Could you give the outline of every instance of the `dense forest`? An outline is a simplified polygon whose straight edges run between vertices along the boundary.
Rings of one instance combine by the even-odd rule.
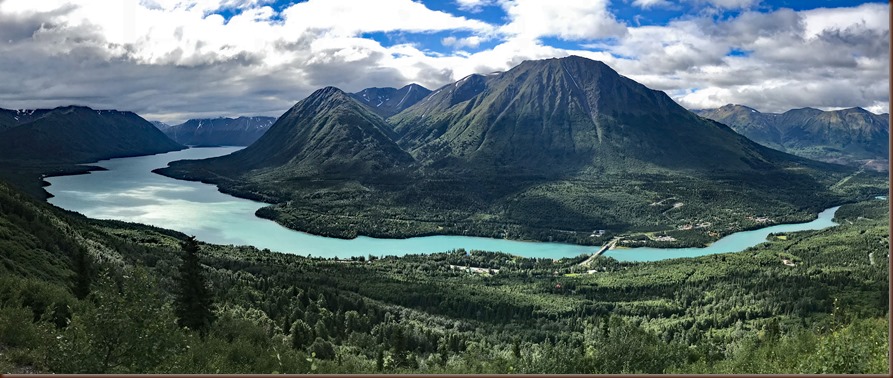
[[[645,263],[620,262],[604,256],[582,266],[587,256],[557,260],[523,258],[502,253],[456,250],[431,255],[346,257],[342,259],[315,259],[247,247],[190,243],[186,234],[142,225],[94,220],[47,205],[0,184],[0,372],[24,373],[726,373],[888,373],[888,224],[888,201],[872,200],[843,206],[837,213],[838,227],[772,236],[768,242],[742,252]],[[200,309],[181,306],[191,294],[204,296]]]

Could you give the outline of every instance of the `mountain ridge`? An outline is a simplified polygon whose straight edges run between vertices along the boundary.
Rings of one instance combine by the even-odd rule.
[[[413,83],[397,89],[390,87],[375,87],[367,88],[358,92],[349,94],[354,98],[371,109],[377,114],[385,118],[398,113],[417,102],[432,92],[430,90],[418,84]]]
[[[316,91],[290,109],[273,124],[268,131],[249,147],[226,156],[212,159],[218,166],[226,166],[226,170],[240,169],[245,170],[266,170],[278,168],[300,176],[319,174],[331,175],[356,170],[371,172],[410,163],[413,159],[400,149],[392,139],[395,135],[383,119],[340,89],[333,87],[326,87]]]
[[[235,118],[223,117],[199,119],[191,119],[183,123],[164,128],[163,132],[172,139],[184,145],[209,146],[223,145],[240,146],[247,146],[253,143],[263,135],[275,121],[275,117],[249,116],[242,116]]]

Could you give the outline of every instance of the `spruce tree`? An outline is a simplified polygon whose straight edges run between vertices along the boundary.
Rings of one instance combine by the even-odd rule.
[[[213,310],[213,299],[202,270],[198,254],[199,248],[194,236],[189,238],[181,244],[184,253],[177,280],[177,287],[175,303],[175,310],[178,320],[178,325],[198,332],[203,338],[206,334],[215,318]]]
[[[92,260],[88,252],[85,248],[81,247],[76,250],[74,255],[72,258],[72,267],[75,273],[73,287],[73,292],[78,299],[84,299],[89,295],[93,278],[95,268]]]

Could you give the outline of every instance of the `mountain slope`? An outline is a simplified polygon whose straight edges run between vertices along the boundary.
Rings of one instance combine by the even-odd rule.
[[[95,110],[85,107],[70,106],[34,112],[27,121],[4,129],[0,134],[0,160],[53,162],[54,163],[81,163],[117,157],[144,155],[180,150],[182,146],[171,140],[147,121],[132,112],[123,112],[112,110]]]
[[[193,119],[181,124],[162,129],[167,136],[181,144],[188,145],[211,146],[223,145],[238,146],[247,146],[253,143],[263,135],[277,119],[270,117],[239,117],[237,118],[197,119]]]
[[[297,104],[277,120],[266,134],[251,146],[227,156],[206,160],[211,164],[209,169],[240,174],[256,170],[265,171],[276,170],[288,177],[322,175],[326,176],[353,175],[359,173],[371,173],[406,165],[413,161],[411,156],[399,148],[393,140],[395,135],[388,125],[378,116],[337,88],[329,87],[319,90]]]
[[[769,113],[761,113],[753,109],[738,105],[727,105],[717,109],[699,110],[697,114],[728,125],[741,134],[761,144],[804,157],[823,161],[856,165],[862,165],[866,160],[889,159],[889,115],[877,115],[860,108],[854,108],[832,111],[823,111],[811,108],[793,109],[781,114]]]
[[[414,83],[405,86],[399,89],[388,87],[382,88],[372,87],[350,95],[363,104],[367,106],[377,114],[383,117],[388,117],[398,113],[411,106],[432,92],[431,90]]]

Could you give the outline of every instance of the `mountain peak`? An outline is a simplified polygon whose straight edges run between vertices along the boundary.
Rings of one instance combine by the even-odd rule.
[[[255,142],[246,148],[218,160],[226,166],[234,166],[250,169],[283,168],[297,175],[346,175],[352,172],[379,172],[404,166],[414,161],[409,154],[401,150],[393,140],[394,134],[389,125],[355,94],[348,94],[337,88],[329,86],[318,90],[296,104],[284,114]],[[366,91],[370,94],[381,88],[371,88]]]
[[[797,108],[789,110],[782,114],[791,113],[814,113],[818,114],[823,112],[822,110],[810,107],[805,107],[801,108]]]
[[[841,109],[840,111],[848,113],[858,113],[871,114],[875,114],[871,112],[870,112],[865,109],[861,107],[850,107],[852,108]]]
[[[557,166],[570,173],[596,160],[603,162],[621,155],[646,161],[659,161],[668,165],[705,165],[700,157],[703,152],[711,150],[706,143],[695,145],[686,140],[687,136],[707,134],[731,140],[737,136],[729,130],[707,123],[674,102],[663,92],[650,89],[620,74],[601,62],[577,56],[526,61],[503,73],[495,75],[471,75],[440,88],[424,100],[391,119],[400,138],[398,143],[410,150],[419,161],[452,161],[476,168],[480,162],[498,162],[502,168],[539,174],[557,174]],[[742,161],[731,159],[729,165],[743,166]]]
[[[575,55],[568,56],[559,58],[552,58],[537,60],[526,60],[511,70],[536,67],[543,68],[561,69],[566,70],[569,74],[573,73],[575,74],[582,70],[593,72],[606,73],[620,76],[615,70],[603,62]]]
[[[726,104],[719,108],[719,110],[729,111],[736,110],[747,110],[753,112],[760,112],[755,109],[748,106],[743,105],[739,104]]]
[[[309,97],[323,97],[342,96],[346,96],[345,92],[338,88],[333,86],[327,86],[317,90],[312,93]]]
[[[258,139],[276,119],[272,117],[250,116],[240,116],[237,118],[223,117],[196,119],[191,119],[181,124],[162,128],[166,135],[179,143],[186,145],[211,146],[221,145],[226,146],[248,146]]]
[[[398,113],[403,110],[413,105],[432,92],[424,87],[413,82],[398,89],[391,87],[377,87],[367,88],[361,91],[354,93],[348,95],[380,116],[386,118]]]
[[[408,89],[423,89],[429,91],[431,91],[426,88],[416,83],[411,83],[407,85],[399,89],[401,89],[401,90],[405,88]]]

